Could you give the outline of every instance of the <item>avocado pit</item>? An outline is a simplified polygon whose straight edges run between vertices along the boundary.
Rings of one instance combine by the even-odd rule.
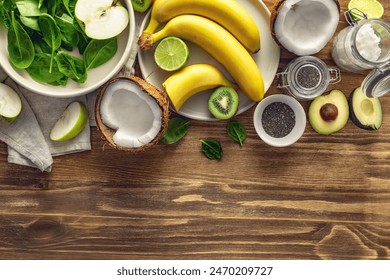
[[[320,112],[321,117],[323,120],[328,122],[333,121],[337,118],[338,114],[338,110],[337,106],[331,103],[326,103],[321,107]]]

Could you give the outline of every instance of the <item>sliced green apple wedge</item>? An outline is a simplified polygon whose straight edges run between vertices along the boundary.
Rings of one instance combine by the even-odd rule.
[[[86,106],[82,102],[76,101],[69,104],[64,111],[60,119],[56,123],[52,129],[50,135],[50,140],[57,142],[63,142],[71,139],[75,137],[81,133],[84,129],[88,120],[88,112]]]
[[[10,123],[11,123],[18,117],[21,112],[22,108],[22,103],[20,98],[17,92],[15,92],[12,88],[7,85],[0,83],[0,115]]]
[[[126,28],[129,23],[129,14],[127,9],[117,0],[78,0],[75,7],[75,14],[77,19],[82,22],[86,35],[91,38],[101,40],[114,37],[118,35]]]
[[[350,111],[350,117],[353,123],[360,128],[367,130],[377,130],[381,127],[383,118],[382,113],[382,107],[379,98],[371,98],[366,96],[360,86],[353,91],[349,97]]]

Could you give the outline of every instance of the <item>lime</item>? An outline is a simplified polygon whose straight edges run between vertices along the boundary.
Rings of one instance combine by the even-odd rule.
[[[174,71],[179,69],[185,65],[188,59],[189,55],[189,51],[187,46],[185,42],[179,38],[171,36],[163,39],[158,45],[155,50],[154,54],[154,58],[157,65],[162,69],[168,71]]]
[[[384,13],[384,9],[382,5],[376,0],[351,0],[348,5],[348,9],[350,10],[355,8],[359,10],[367,15],[367,18],[380,18],[382,17]],[[358,14],[353,13],[355,14],[352,15],[358,19],[363,18]]]

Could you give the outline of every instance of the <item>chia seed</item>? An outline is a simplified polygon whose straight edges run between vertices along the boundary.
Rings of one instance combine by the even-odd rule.
[[[300,68],[296,74],[297,82],[302,88],[311,89],[317,87],[320,82],[321,76],[321,75],[319,71],[316,67],[309,65]]]
[[[272,137],[277,138],[281,138],[287,136],[293,129],[296,123],[295,118],[295,114],[291,107],[284,103],[280,102],[273,102],[266,107],[263,112],[262,117],[262,125],[266,133]]]

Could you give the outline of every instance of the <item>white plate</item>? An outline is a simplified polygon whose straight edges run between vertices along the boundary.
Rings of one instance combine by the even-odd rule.
[[[0,64],[8,75],[17,83],[26,88],[36,93],[48,96],[61,98],[78,96],[83,95],[95,90],[119,72],[122,67],[127,61],[129,59],[131,48],[134,42],[135,32],[135,23],[134,14],[130,0],[123,1],[128,8],[130,18],[130,22],[128,26],[118,37],[118,49],[114,57],[109,61],[103,65],[94,69],[88,70],[88,78],[84,84],[79,84],[71,80],[69,80],[66,86],[54,86],[47,84],[37,82],[31,78],[25,70],[18,70],[11,65],[8,54],[7,43],[7,31],[4,26],[0,23]],[[79,51],[74,51],[73,53],[76,57]]]
[[[252,55],[263,76],[266,92],[272,83],[277,71],[280,57],[280,48],[274,41],[270,33],[269,19],[270,13],[268,9],[262,1],[254,0],[237,0],[251,15],[257,24],[261,35],[261,50],[257,53]],[[154,49],[148,51],[138,50],[138,58],[141,72],[144,79],[158,88],[162,88],[162,83],[171,74],[158,68],[153,58]],[[206,91],[193,96],[186,102],[178,113],[183,116],[197,120],[216,120],[209,112],[207,106],[208,97],[211,91]],[[190,54],[188,65],[198,63],[208,63],[216,66],[224,72],[227,77],[231,78],[218,62],[200,48],[189,42],[188,43]],[[241,114],[256,104],[239,91],[240,103],[237,114]],[[146,27],[149,21],[150,15],[150,11],[145,17],[140,29],[141,33]]]

